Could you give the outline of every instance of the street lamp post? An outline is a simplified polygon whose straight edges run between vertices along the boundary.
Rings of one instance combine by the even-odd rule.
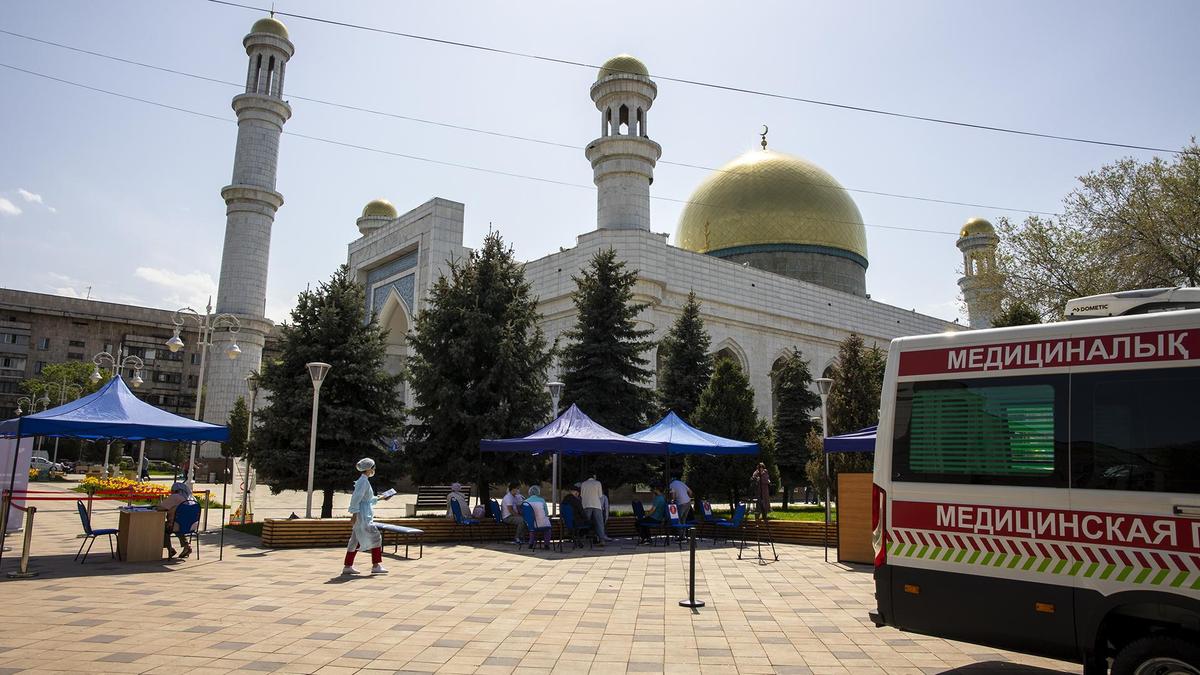
[[[59,396],[59,406],[65,404],[67,392],[73,389],[75,390],[74,399],[82,395],[82,386],[68,383],[67,379],[64,377],[61,382],[52,382],[46,384],[46,389],[56,388]],[[51,461],[57,463],[57,456],[60,438],[56,435],[54,446],[54,453]]]
[[[107,361],[113,372],[113,378],[120,378],[125,368],[133,368],[134,372],[133,376],[130,380],[130,384],[135,388],[139,387],[143,382],[139,372],[144,366],[142,359],[136,356],[127,354],[126,350],[122,347],[115,356],[107,352],[101,352],[93,356],[94,371],[89,378],[92,383],[98,383],[102,377],[100,370]],[[110,477],[109,463],[111,446],[111,441],[107,441],[106,446],[104,464],[104,477]]]
[[[250,467],[249,444],[252,434],[256,401],[259,390],[259,378],[256,372],[252,372],[245,379],[251,398],[251,402],[247,433],[247,445],[244,457],[242,512],[242,523],[246,524],[248,513],[248,494],[250,487]]]
[[[822,441],[828,437],[827,401],[833,382],[831,378],[815,378],[821,402]],[[825,508],[825,525],[827,534],[831,519],[831,510],[830,506],[831,492],[830,463],[829,456],[822,445],[822,451],[824,455],[826,481]],[[828,562],[828,551],[826,546],[825,561]]]
[[[329,363],[317,362],[311,362],[306,364],[313,386],[313,398],[310,434],[310,447],[307,482],[306,518],[311,518],[315,463],[319,397],[320,388],[323,381],[331,367]]]
[[[199,332],[197,346],[200,351],[201,357],[197,385],[194,415],[194,420],[200,420],[204,381],[207,363],[207,350],[214,344],[213,337],[218,328],[224,326],[230,334],[230,344],[224,352],[230,360],[237,359],[241,352],[236,340],[240,327],[240,321],[232,314],[212,314],[212,301],[210,296],[205,314],[201,315],[190,307],[177,309],[172,320],[175,326],[173,337],[166,341],[166,345],[172,353],[176,353],[185,346],[180,334],[185,321],[183,317],[188,316],[197,322]],[[198,444],[194,442],[190,449],[187,481],[189,488],[194,484],[195,462]]]
[[[552,456],[552,484],[553,514],[557,516],[559,499],[558,491],[559,477],[559,453],[555,452]],[[555,381],[547,383],[552,402],[552,419],[558,418],[559,406],[562,390],[565,385],[561,382]]]

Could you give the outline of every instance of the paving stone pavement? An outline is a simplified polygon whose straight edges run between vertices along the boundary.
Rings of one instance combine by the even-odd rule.
[[[941,673],[1030,675],[1081,671],[1070,664],[874,627],[866,618],[873,603],[873,583],[868,567],[824,564],[820,548],[780,545],[780,562],[737,561],[736,548],[703,545],[698,553],[697,597],[708,603],[696,612],[677,606],[686,595],[687,556],[675,547],[650,549],[626,543],[597,550],[518,552],[511,545],[427,545],[423,560],[385,559],[390,575],[342,577],[339,549],[269,550],[258,547],[256,538],[227,533],[224,561],[217,561],[216,534],[205,535],[200,560],[126,564],[111,561],[103,541],[97,543],[85,566],[72,562],[80,526],[72,501],[43,502],[36,518],[32,567],[38,578],[0,582],[0,674],[20,672],[160,673],[249,671],[287,673],[754,673]],[[95,527],[116,527],[116,515],[110,507],[96,510]],[[14,569],[20,541],[4,556],[3,572]]]

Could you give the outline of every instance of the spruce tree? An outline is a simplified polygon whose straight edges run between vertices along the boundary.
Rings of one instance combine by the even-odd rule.
[[[408,382],[414,398],[404,455],[416,483],[474,481],[480,496],[486,497],[490,483],[535,482],[545,476],[545,460],[519,454],[480,452],[480,439],[524,436],[548,422],[549,398],[545,388],[551,355],[539,324],[540,317],[522,266],[497,232],[486,236],[481,250],[472,252],[465,261],[451,262],[448,275],[435,281],[409,338]]]
[[[618,433],[627,434],[644,428],[653,412],[653,391],[646,386],[651,375],[645,354],[654,344],[647,340],[652,331],[636,327],[636,317],[646,306],[633,301],[633,286],[637,279],[637,271],[627,271],[625,263],[617,259],[615,251],[611,248],[597,253],[579,276],[573,278],[577,286],[572,296],[577,313],[576,326],[565,334],[567,341],[562,354],[563,408],[575,404],[596,422]],[[587,467],[611,488],[629,481],[645,481],[650,469],[650,461],[625,457],[597,456],[588,460]]]
[[[746,375],[733,359],[723,358],[717,360],[713,373],[693,414],[695,425],[702,430],[734,440],[751,441],[760,443],[759,456],[722,456],[688,455],[685,461],[685,480],[698,497],[715,501],[717,497],[728,498],[731,508],[747,491],[751,476],[758,462],[764,462],[777,479],[777,472],[772,450],[774,445],[769,424],[760,419],[754,405],[754,392]]]
[[[689,295],[681,314],[661,341],[659,351],[663,357],[663,366],[658,381],[659,412],[663,415],[672,410],[684,420],[689,421],[710,378],[713,370],[712,356],[709,352],[710,339],[700,315],[700,305],[693,290]]]
[[[783,492],[782,499],[784,508],[787,508],[792,489],[807,480],[806,468],[809,458],[807,439],[814,427],[811,421],[814,410],[819,410],[820,397],[812,388],[813,381],[808,362],[797,349],[793,349],[785,358],[775,374],[772,385],[776,406],[774,418],[775,454],[780,473]]]
[[[246,452],[248,443],[249,419],[249,411],[245,403],[244,398],[239,396],[228,418],[229,440],[221,444],[222,454],[225,458],[240,457]]]
[[[357,477],[355,462],[366,456],[376,460],[376,486],[384,486],[400,477],[401,461],[380,448],[380,438],[396,436],[402,425],[402,405],[397,392],[403,378],[388,373],[384,366],[387,335],[373,315],[366,315],[364,288],[351,278],[348,266],[342,265],[329,280],[299,294],[290,322],[280,326],[280,355],[277,361],[264,363],[260,384],[270,394],[269,403],[260,409],[252,449],[260,479],[275,492],[306,489],[313,386],[305,363],[319,361],[331,364],[320,391],[314,487],[322,492],[321,517],[331,517],[334,490],[350,491]]]

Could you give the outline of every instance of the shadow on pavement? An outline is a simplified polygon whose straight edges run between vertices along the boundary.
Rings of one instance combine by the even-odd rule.
[[[1061,675],[1062,671],[1001,661],[987,661],[958,667],[943,671],[939,671],[939,675]]]

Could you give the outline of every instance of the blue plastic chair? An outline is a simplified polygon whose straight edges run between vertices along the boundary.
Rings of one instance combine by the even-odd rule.
[[[201,505],[195,501],[188,501],[176,506],[174,523],[178,533],[183,534],[185,545],[190,540],[195,540],[196,560],[200,559],[200,550],[199,525],[201,514]]]
[[[575,548],[581,548],[583,545],[580,540],[581,536],[586,533],[591,534],[593,527],[589,524],[578,524],[575,519],[575,515],[572,506],[564,503],[561,507],[562,522],[565,530],[571,533],[573,543]],[[590,548],[594,548],[595,543],[593,537],[587,536]]]
[[[531,550],[534,550],[534,543],[538,539],[538,535],[543,532],[552,532],[552,526],[537,527],[534,512],[531,504],[526,501],[521,504],[521,512],[528,531],[528,542]],[[522,545],[526,543],[522,541]]]
[[[714,519],[712,523],[714,527],[714,532],[713,541],[715,546],[718,533],[724,530],[726,534],[725,540],[728,542],[735,532],[741,530],[743,526],[746,514],[747,508],[746,504],[741,503],[736,506],[732,519]]]
[[[89,515],[84,504],[81,500],[77,500],[77,507],[81,521],[85,536],[84,540],[81,544],[80,548],[73,560],[80,560],[81,564],[85,562],[93,544],[98,536],[107,536],[110,544],[110,554],[112,558],[116,558],[112,536],[118,534],[118,529],[101,529],[95,530],[91,527]],[[87,551],[84,551],[84,544],[87,544]]]
[[[457,527],[467,527],[467,531],[472,542],[476,541],[476,534],[479,530],[471,526],[478,526],[481,521],[466,517],[462,513],[461,506],[457,500],[452,498],[450,502],[451,511]]]
[[[651,546],[653,546],[654,538],[656,535],[656,530],[665,536],[667,532],[665,519],[661,521],[656,519],[647,517],[645,511],[644,506],[640,501],[636,500],[632,502],[632,506],[637,524],[646,527],[650,533]]]
[[[493,519],[497,526],[501,528],[502,535],[501,541],[506,541],[511,542],[514,537],[515,539],[515,525],[514,528],[514,536],[511,538],[507,537],[505,528],[508,524],[504,522],[500,505],[496,500],[489,500],[490,510]]]
[[[682,549],[684,538],[687,532],[695,527],[694,523],[686,522],[681,521],[678,516],[678,508],[675,502],[673,501],[668,504],[667,516],[669,516],[664,524],[668,532],[675,531],[678,535],[678,543]]]

